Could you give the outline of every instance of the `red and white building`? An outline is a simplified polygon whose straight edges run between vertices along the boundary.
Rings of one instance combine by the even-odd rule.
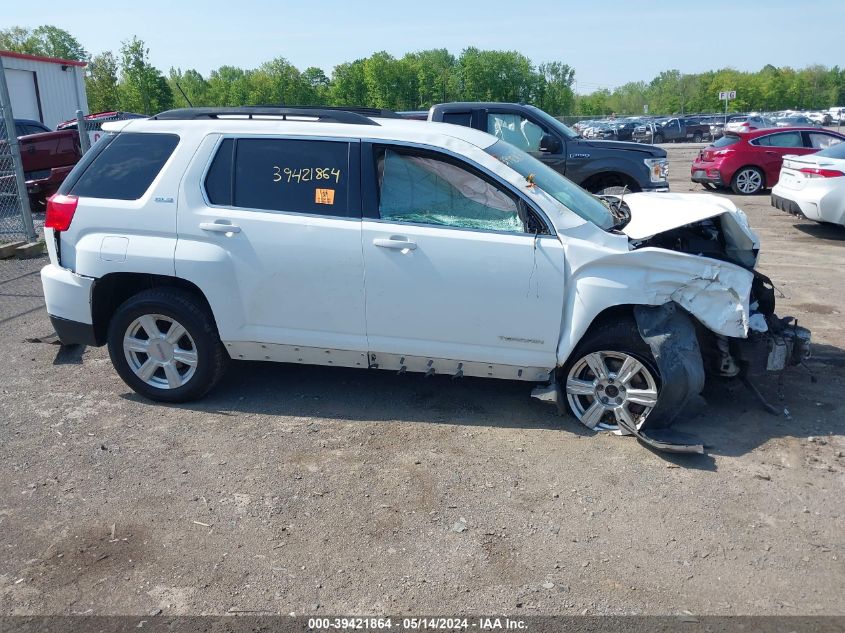
[[[7,51],[0,52],[11,99],[13,115],[17,119],[30,119],[40,121],[50,128],[55,129],[57,124],[75,117],[76,109],[88,113],[88,107],[84,79],[85,62],[44,57]]]

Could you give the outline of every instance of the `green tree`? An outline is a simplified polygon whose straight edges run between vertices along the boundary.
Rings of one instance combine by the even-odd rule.
[[[89,110],[93,112],[120,110],[120,97],[118,87],[118,63],[113,53],[107,51],[93,57],[86,69],[85,81]]]
[[[363,62],[363,77],[366,88],[367,100],[366,104],[373,107],[399,110],[415,108],[417,103],[417,78],[411,63],[405,60],[398,60],[386,52],[382,51],[373,54]]]
[[[308,105],[324,105],[328,103],[330,97],[329,93],[330,81],[323,70],[317,67],[312,66],[305,69],[302,73],[302,78],[306,90],[304,99],[301,104]]]
[[[403,58],[407,69],[416,76],[417,95],[412,108],[427,108],[437,103],[442,103],[452,100],[455,94],[456,70],[456,58],[445,49],[433,49],[406,54]]]
[[[284,58],[279,57],[263,64],[249,75],[250,91],[247,103],[257,105],[301,105],[304,96],[306,83],[297,69]]]
[[[231,66],[223,66],[211,72],[208,79],[208,106],[235,106],[248,104],[251,87],[248,73],[242,69]]]
[[[572,114],[574,103],[574,93],[572,89],[575,75],[575,70],[563,62],[549,62],[539,65],[538,70],[538,90],[537,99],[539,107],[554,116]]]
[[[367,86],[364,74],[364,59],[354,61],[341,64],[336,66],[333,71],[331,85],[329,91],[331,105],[370,105],[367,93]]]
[[[44,56],[81,61],[87,61],[89,57],[88,53],[82,46],[78,40],[66,30],[50,25],[44,25],[36,28],[33,32],[33,36],[39,44]]]
[[[536,91],[537,78],[529,59],[520,53],[513,51],[486,51],[471,47],[464,50],[458,60],[459,85],[461,95],[465,100],[524,102],[531,101]]]
[[[168,77],[168,81],[174,100],[174,107],[198,107],[207,106],[209,102],[209,87],[208,83],[197,70],[189,69],[183,73],[181,69],[171,68]]]
[[[0,30],[0,49],[36,55],[81,61],[87,61],[89,55],[76,38],[66,30],[50,25],[43,25],[32,30],[22,27],[14,26],[7,29]]]
[[[135,37],[122,43],[121,50],[121,79],[119,84],[120,102],[123,109],[150,115],[173,107],[174,99],[169,85],[159,70],[149,63],[149,50],[141,39]]]

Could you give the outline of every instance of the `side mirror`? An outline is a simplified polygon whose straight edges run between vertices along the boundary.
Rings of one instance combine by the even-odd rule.
[[[540,151],[555,154],[559,153],[561,150],[561,143],[559,139],[550,134],[544,134],[540,141],[539,147]]]

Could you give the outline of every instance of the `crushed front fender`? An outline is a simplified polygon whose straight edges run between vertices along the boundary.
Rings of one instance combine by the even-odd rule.
[[[646,425],[666,427],[670,425],[690,400],[702,391],[705,381],[704,367],[694,325],[690,317],[673,303],[669,302],[659,306],[634,306],[634,315],[640,335],[649,346],[657,364],[661,379],[660,396],[654,409],[650,412]]]

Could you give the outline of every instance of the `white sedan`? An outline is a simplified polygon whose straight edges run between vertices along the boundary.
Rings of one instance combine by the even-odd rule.
[[[772,190],[772,205],[784,211],[805,217],[810,220],[837,224],[845,226],[845,143],[838,143],[816,153],[802,156],[785,155],[778,183]]]

